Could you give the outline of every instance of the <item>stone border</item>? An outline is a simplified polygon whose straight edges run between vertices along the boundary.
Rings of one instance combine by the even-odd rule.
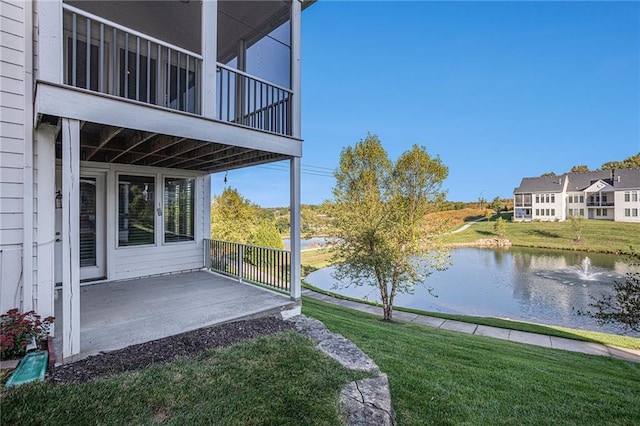
[[[305,335],[315,342],[318,349],[338,362],[347,369],[372,373],[374,377],[351,382],[344,387],[340,394],[340,403],[346,415],[347,424],[351,426],[380,425],[395,426],[395,413],[393,409],[387,375],[382,373],[374,361],[353,343],[339,334],[331,333],[321,321],[301,315],[286,319],[294,324],[297,331]]]

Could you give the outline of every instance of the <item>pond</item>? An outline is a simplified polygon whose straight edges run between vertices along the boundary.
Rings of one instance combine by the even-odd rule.
[[[564,251],[515,248],[500,250],[473,248],[459,248],[452,250],[452,263],[446,271],[434,272],[423,284],[416,286],[414,294],[398,294],[394,305],[427,311],[502,318],[640,337],[640,333],[626,332],[620,327],[615,325],[599,326],[592,318],[577,315],[577,311],[587,310],[594,299],[613,294],[614,281],[623,281],[630,268],[621,256]],[[380,298],[376,287],[336,287],[337,283],[332,276],[333,267],[327,267],[310,274],[304,279],[313,286],[339,294],[379,302]]]

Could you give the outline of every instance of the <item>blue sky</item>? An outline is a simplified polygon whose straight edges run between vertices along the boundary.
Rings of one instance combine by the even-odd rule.
[[[393,160],[414,144],[423,145],[432,156],[438,155],[450,171],[444,186],[451,201],[476,201],[480,198],[509,197],[522,178],[569,171],[572,166],[585,164],[594,170],[605,162],[624,159],[640,152],[640,2],[450,2],[410,1],[342,1],[320,0],[303,13],[302,70],[303,74],[302,117],[303,146],[302,203],[317,204],[330,198],[335,181],[331,176],[343,147],[355,144],[369,132],[378,135]],[[253,202],[265,207],[289,205],[288,161],[228,172],[228,184]],[[219,194],[224,188],[224,173],[212,176],[212,194]]]

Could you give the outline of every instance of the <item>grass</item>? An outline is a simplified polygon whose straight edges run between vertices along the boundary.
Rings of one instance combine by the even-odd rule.
[[[237,344],[225,350],[211,351],[195,359],[183,359],[134,373],[126,373],[89,383],[64,385],[49,383],[31,384],[3,391],[0,399],[2,407],[2,424],[40,425],[97,424],[150,424],[155,423],[232,425],[249,424],[331,425],[340,423],[338,400],[339,391],[346,383],[366,376],[342,368],[337,362],[320,354],[309,340],[296,333],[291,332]]]
[[[325,267],[330,265],[330,261],[333,255],[329,250],[325,249],[314,250],[302,251],[301,256],[301,261],[303,272],[303,277],[314,271]]]
[[[305,298],[303,302],[303,313],[321,320],[334,332],[340,333],[355,343],[377,362],[382,371],[388,374],[398,424],[535,425],[547,424],[562,425],[634,425],[640,417],[640,365],[609,358],[561,351],[430,328],[415,324],[401,323],[386,323],[373,316]]]
[[[509,239],[514,246],[584,251],[591,252],[614,253],[621,251],[628,252],[630,247],[640,247],[640,224],[595,220],[585,220],[580,243],[575,241],[575,235],[570,221],[558,222],[510,222],[508,219],[505,223],[505,238]],[[472,243],[478,239],[495,238],[494,228],[495,218],[491,222],[482,221],[474,224],[466,230],[455,234],[450,234],[445,237],[445,242],[453,244],[460,243]]]
[[[535,333],[545,335],[603,344],[605,345],[631,349],[640,349],[640,338],[619,335],[586,330],[574,329],[564,327],[538,324],[526,322],[490,317],[482,317],[426,311],[410,308],[400,307],[394,306],[394,311],[399,311],[458,321],[507,329]],[[382,306],[376,303],[333,293],[320,289],[303,281],[303,287],[344,300],[349,300],[374,306]]]

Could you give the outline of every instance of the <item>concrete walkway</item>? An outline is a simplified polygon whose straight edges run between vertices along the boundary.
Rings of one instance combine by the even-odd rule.
[[[457,321],[398,311],[393,312],[394,319],[416,323],[442,329],[528,344],[550,348],[583,353],[593,355],[608,356],[632,362],[640,363],[640,350],[636,350],[614,347],[598,343],[588,342],[527,332],[506,329]],[[381,308],[362,303],[337,298],[312,291],[308,289],[303,289],[302,295],[315,299],[352,309],[377,315],[381,315]]]

